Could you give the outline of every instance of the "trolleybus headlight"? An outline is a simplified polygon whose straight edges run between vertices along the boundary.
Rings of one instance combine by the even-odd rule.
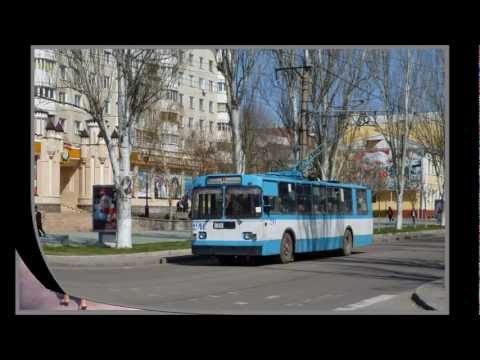
[[[243,232],[242,235],[245,240],[256,240],[257,238],[256,234],[251,232]]]
[[[207,233],[205,232],[200,232],[198,233],[199,235],[199,239],[206,239],[207,235]]]
[[[196,240],[197,236],[196,237],[196,233],[193,233],[192,238],[192,240]]]

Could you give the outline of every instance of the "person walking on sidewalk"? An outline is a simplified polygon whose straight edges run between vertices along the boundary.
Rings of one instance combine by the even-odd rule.
[[[389,223],[391,223],[393,219],[393,211],[391,207],[388,207],[387,215],[389,220]]]
[[[42,225],[42,215],[40,211],[39,212],[38,207],[39,206],[35,205],[36,218],[37,228],[38,233],[40,237],[45,237],[46,235]]]
[[[412,221],[414,226],[416,226],[416,220],[417,214],[415,208],[416,207],[413,207],[411,213]]]

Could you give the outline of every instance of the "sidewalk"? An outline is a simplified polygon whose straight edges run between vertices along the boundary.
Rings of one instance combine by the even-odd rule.
[[[30,271],[21,258],[17,255],[18,259],[17,265],[18,299],[16,310],[18,314],[45,313],[64,311],[68,312],[81,313],[92,310],[101,310],[105,311],[120,310],[139,310],[136,309],[94,302],[86,299],[87,310],[80,310],[80,298],[70,296],[70,301],[68,305],[62,305],[63,295],[45,288],[35,277]]]
[[[445,287],[445,283],[444,279],[441,279],[428,283],[418,287],[412,295],[411,298],[415,304],[422,308],[426,310],[435,311],[439,311],[443,313],[448,313],[449,307],[449,300],[447,291]]]

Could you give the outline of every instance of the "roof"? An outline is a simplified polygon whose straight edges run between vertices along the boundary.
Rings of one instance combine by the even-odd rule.
[[[367,189],[368,186],[358,184],[344,183],[333,181],[311,180],[302,176],[299,172],[285,171],[278,171],[280,172],[244,174],[228,173],[211,174],[200,176],[195,179],[195,183],[202,183],[206,182],[206,177],[219,177],[238,176],[242,176],[243,179],[247,178],[248,179],[256,178],[259,180],[282,181],[289,182],[300,182],[314,185],[318,185],[333,186],[333,185],[350,188],[360,188]]]
[[[114,139],[118,139],[119,137],[118,133],[116,129],[114,129],[111,135],[111,138]]]
[[[57,126],[56,124],[55,129],[57,132],[64,132],[64,130],[60,122],[57,122]]]

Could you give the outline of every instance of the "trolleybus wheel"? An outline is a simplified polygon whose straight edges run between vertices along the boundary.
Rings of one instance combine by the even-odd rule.
[[[281,263],[288,263],[293,261],[294,259],[294,254],[293,241],[291,235],[288,233],[284,233],[284,234],[281,241],[280,250],[280,259]]]
[[[353,237],[352,233],[350,229],[347,229],[344,234],[343,240],[343,244],[342,248],[341,253],[343,256],[347,256],[351,255],[353,244]]]

